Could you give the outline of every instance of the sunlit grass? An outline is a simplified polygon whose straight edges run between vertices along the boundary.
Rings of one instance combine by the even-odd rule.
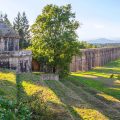
[[[120,103],[120,80],[117,79],[117,75],[120,71],[120,60],[115,61],[103,67],[98,67],[90,71],[73,73],[69,77],[64,80],[58,81],[41,81],[40,78],[40,74],[39,72],[35,73],[24,73],[20,74],[20,81],[19,81],[21,85],[21,98],[24,100],[37,93],[37,97],[41,97],[41,92],[45,102],[53,110],[62,114],[64,114],[63,116],[67,113],[68,117],[70,113],[72,115],[74,114],[72,113],[77,113],[81,119],[86,120],[107,120],[109,119],[105,116],[109,116],[107,112],[105,113],[101,113],[102,109],[98,107],[98,109],[95,108],[93,104],[85,101],[82,97],[85,97],[80,94],[77,93],[81,92],[80,89],[87,93],[88,96],[91,96],[96,97],[96,101],[98,99],[102,100],[111,104],[116,108],[114,104],[116,105]],[[16,76],[14,72],[6,71],[1,71],[0,74],[0,96],[4,97],[4,98],[16,100]],[[66,86],[69,84],[64,84],[68,82],[72,83],[75,87],[72,88],[72,85]],[[114,74],[113,78],[110,78],[111,74]],[[91,92],[87,90],[93,90],[96,92],[95,93],[91,91]],[[77,87],[82,87],[78,90]],[[65,120],[67,119],[63,117]],[[69,109],[71,108],[72,110]]]
[[[79,74],[73,74],[74,76],[73,77],[77,76],[75,77],[78,77],[74,79],[76,80],[72,81],[72,82],[78,85],[81,84],[85,85],[86,87],[90,87],[91,88],[105,93],[114,97],[118,99],[120,99],[120,88],[116,88],[116,85],[115,87],[113,83],[113,87],[109,86],[110,83],[109,82],[112,82],[110,81],[109,80],[109,79],[106,81],[104,83],[104,79],[103,81],[102,78],[98,80],[94,80],[93,78],[89,78],[82,76],[81,78],[81,74],[79,77]],[[108,84],[107,86],[107,81],[108,83]]]
[[[104,93],[99,93],[96,95],[101,96],[107,100],[113,102],[119,102],[120,104],[120,101],[117,99],[111,96]]]
[[[15,100],[16,98],[16,90],[17,92],[16,87],[16,76],[14,72],[10,72],[9,70],[5,71],[3,69],[0,73],[0,95],[5,98]]]
[[[120,87],[120,80],[115,80],[114,83],[114,85],[119,85]]]
[[[108,89],[119,91],[120,93],[120,88],[115,88],[112,87]]]
[[[79,76],[86,75],[91,75],[99,77],[110,78],[111,73],[105,74],[107,73],[95,71],[91,71],[87,72],[80,73],[81,75]]]
[[[31,83],[24,81],[23,80],[22,85],[23,87],[25,92],[26,92],[28,96],[35,94],[37,92],[42,91],[42,95],[45,96],[45,101],[47,102],[51,102],[59,104],[62,104],[59,98],[58,97],[52,90],[45,86],[39,85],[39,86],[32,83]]]
[[[83,120],[110,120],[101,113],[94,109],[88,108],[84,108],[74,107],[73,105],[73,109],[81,116]]]
[[[50,88],[46,85],[45,81],[41,81],[40,79],[40,75],[39,73],[35,74],[37,73],[33,73],[29,74],[28,73],[24,74],[21,74],[20,77],[22,89],[24,90],[24,92],[22,96],[23,96],[23,99],[27,99],[28,96],[31,96],[36,94],[38,98],[40,98],[38,102],[37,100],[38,104],[42,102],[41,101],[40,99],[42,99],[43,100],[45,105],[47,105],[47,107],[51,110],[51,114],[54,114],[59,115],[57,117],[63,113],[64,114],[61,119],[63,120],[63,117],[66,120],[70,120],[72,119],[68,119],[70,118],[69,114],[66,109],[66,105],[62,102],[58,95]],[[66,119],[65,115],[66,116],[69,117]]]
[[[16,77],[15,73],[11,72],[0,72],[0,80],[6,80],[15,84],[16,84]]]

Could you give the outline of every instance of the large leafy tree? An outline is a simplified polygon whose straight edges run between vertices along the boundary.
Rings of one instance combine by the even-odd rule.
[[[68,73],[69,71],[69,65],[72,59],[72,57],[78,53],[79,53],[79,43],[78,43],[76,31],[79,26],[79,24],[75,19],[75,12],[74,14],[71,10],[71,5],[69,4],[65,6],[60,6],[52,5],[52,4],[44,7],[44,8],[41,15],[38,16],[35,22],[32,26],[31,30],[33,34],[32,43],[32,47],[33,55],[34,59],[38,60],[41,63],[43,63],[52,68],[52,72],[57,73],[61,74],[59,75],[64,75]]]
[[[20,37],[20,48],[22,49],[28,47],[30,39],[29,24],[28,20],[24,11],[22,14],[22,16],[20,12],[18,12],[17,16],[14,20],[13,25],[14,29],[19,33]]]

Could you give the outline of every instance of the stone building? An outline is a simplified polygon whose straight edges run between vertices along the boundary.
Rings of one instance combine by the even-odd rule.
[[[117,59],[120,58],[120,47],[115,47],[113,48],[101,48],[87,49],[83,49],[81,50],[81,54],[80,58],[79,56],[74,56],[71,64],[70,65],[70,71],[73,72],[82,71],[86,71],[90,70],[95,67],[100,66],[102,66],[109,62]]]
[[[8,26],[2,21],[0,21],[0,68],[6,68],[16,70],[18,72],[27,72],[31,71],[32,54],[32,52],[27,50],[20,50],[19,47],[19,38],[20,38],[17,32],[12,28]]]

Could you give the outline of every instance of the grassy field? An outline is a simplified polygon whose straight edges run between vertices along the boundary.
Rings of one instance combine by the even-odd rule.
[[[44,81],[40,80],[40,74],[38,73],[31,73],[33,74],[27,73],[21,74],[17,76],[17,83],[15,79],[15,74],[11,72],[7,72],[1,71],[0,74],[0,96],[4,97],[7,99],[16,99],[16,94],[20,102],[24,103],[25,104],[30,107],[30,109],[32,112],[32,119],[36,119],[37,120],[41,119],[46,120],[80,120],[120,120],[120,81],[117,77],[118,74],[120,74],[120,59],[110,63],[103,67],[99,67],[87,72],[83,72],[73,73],[68,77],[62,80],[58,81],[54,81],[50,80],[48,81]],[[19,89],[16,89],[16,83],[18,87],[19,85]]]
[[[2,95],[2,97],[7,99],[14,100],[16,99],[16,95],[17,91],[16,86],[16,74],[15,73],[8,70],[0,70],[0,98]]]

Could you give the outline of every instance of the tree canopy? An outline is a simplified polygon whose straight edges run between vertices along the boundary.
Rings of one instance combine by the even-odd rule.
[[[24,12],[21,14],[19,11],[16,18],[15,16],[15,18],[13,24],[13,28],[19,33],[20,39],[20,48],[22,49],[28,47],[30,42],[30,37],[29,24],[28,20],[26,16],[26,13]]]
[[[79,44],[80,49],[95,48],[98,46],[85,42],[87,41],[80,41]]]
[[[42,12],[37,18],[35,22],[32,26],[31,30],[33,34],[32,41],[32,45],[33,57],[40,62],[46,64],[47,66],[51,66],[52,70],[52,72],[56,73],[56,72],[63,75],[63,74],[67,74],[69,70],[69,65],[71,61],[73,56],[79,53],[79,43],[78,43],[76,31],[79,26],[79,22],[75,20],[75,13],[73,13],[71,9],[72,9],[70,4],[63,6],[51,5],[53,4],[45,6]]]
[[[12,25],[9,20],[8,17],[8,15],[6,13],[4,14],[1,13],[0,16],[0,20],[2,20],[6,25],[11,26],[12,26]]]

